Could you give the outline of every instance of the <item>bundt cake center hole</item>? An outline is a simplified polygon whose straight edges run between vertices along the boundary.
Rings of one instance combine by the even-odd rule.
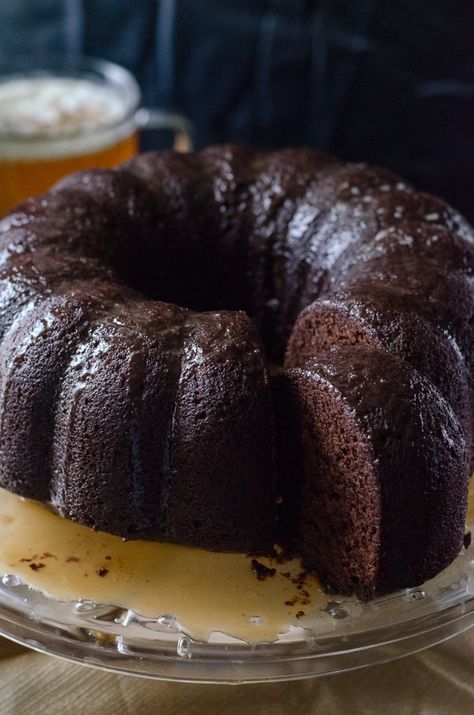
[[[240,276],[236,267],[236,281],[241,283],[241,293],[229,286],[222,274],[216,260],[204,266],[197,256],[193,266],[183,264],[178,272],[172,264],[154,260],[151,258],[138,261],[132,259],[124,266],[119,266],[121,279],[129,286],[151,300],[164,302],[199,313],[228,311],[245,313],[253,322],[262,341],[266,355],[272,366],[282,366],[286,343],[286,334],[282,335],[282,331],[279,327],[280,317],[274,308],[270,309],[259,301],[256,290],[252,289],[250,279]]]

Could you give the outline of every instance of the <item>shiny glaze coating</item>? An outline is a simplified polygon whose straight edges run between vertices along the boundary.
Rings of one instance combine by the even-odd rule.
[[[50,501],[72,519],[127,537],[163,539],[215,549],[255,550],[269,547],[281,533],[294,533],[298,524],[277,522],[274,419],[265,361],[281,362],[286,351],[287,367],[299,366],[322,351],[358,341],[403,359],[404,369],[416,369],[434,384],[429,396],[437,432],[442,428],[444,395],[463,425],[471,451],[473,380],[473,231],[463,218],[440,200],[418,192],[391,172],[362,164],[347,164],[308,148],[259,153],[247,147],[223,146],[188,155],[166,152],[141,155],[114,170],[92,170],[67,177],[45,195],[25,201],[0,222],[0,484],[23,495]],[[315,329],[320,311],[336,329],[333,336]],[[290,460],[297,466],[298,449],[289,445]],[[464,506],[460,499],[455,524],[462,518]],[[385,399],[382,391],[371,393],[374,399]]]

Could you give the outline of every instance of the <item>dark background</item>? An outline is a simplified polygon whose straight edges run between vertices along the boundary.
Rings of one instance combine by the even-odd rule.
[[[474,0],[187,0],[0,0],[0,61],[14,54],[86,54],[110,59],[129,67],[140,80],[147,105],[179,109],[195,123],[197,147],[216,142],[243,141],[266,147],[308,144],[334,152],[343,158],[375,162],[390,167],[412,179],[419,187],[441,194],[474,220]]]

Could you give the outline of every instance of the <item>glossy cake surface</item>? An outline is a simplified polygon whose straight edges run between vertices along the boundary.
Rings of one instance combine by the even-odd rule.
[[[52,503],[68,518],[111,533],[192,545],[217,550],[260,551],[279,541],[297,544],[308,566],[324,576],[328,585],[355,591],[364,597],[426,579],[453,559],[461,547],[473,434],[474,232],[461,216],[440,200],[418,192],[391,172],[362,164],[347,164],[308,148],[263,153],[245,147],[223,146],[188,155],[166,152],[140,155],[117,169],[88,171],[67,177],[46,194],[24,202],[0,221],[0,485],[18,494]],[[316,541],[319,534],[343,524],[344,557],[328,566]],[[408,521],[421,511],[417,554],[404,551],[410,534],[396,536],[393,526],[403,503]],[[336,466],[343,416],[354,439],[352,457]],[[275,380],[268,377],[266,365],[285,360],[285,371]],[[355,520],[346,520],[350,494],[359,493]],[[365,541],[359,534],[370,511],[374,527]],[[327,497],[329,479],[334,479],[333,497]],[[391,451],[391,438],[399,440],[400,450]],[[364,560],[370,567],[350,570]],[[380,436],[382,413],[386,443]]]

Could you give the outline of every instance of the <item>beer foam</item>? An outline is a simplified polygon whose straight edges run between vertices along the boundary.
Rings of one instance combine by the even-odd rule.
[[[32,77],[6,80],[0,83],[0,157],[11,158],[38,158],[74,155],[96,151],[124,138],[131,130],[131,119],[123,124],[127,117],[128,108],[127,100],[114,89],[83,79],[52,77]]]
[[[11,80],[0,84],[0,132],[28,137],[37,136],[55,136],[93,130],[120,121],[124,116],[126,108],[123,101],[114,90],[83,79],[63,78],[32,78]]]

